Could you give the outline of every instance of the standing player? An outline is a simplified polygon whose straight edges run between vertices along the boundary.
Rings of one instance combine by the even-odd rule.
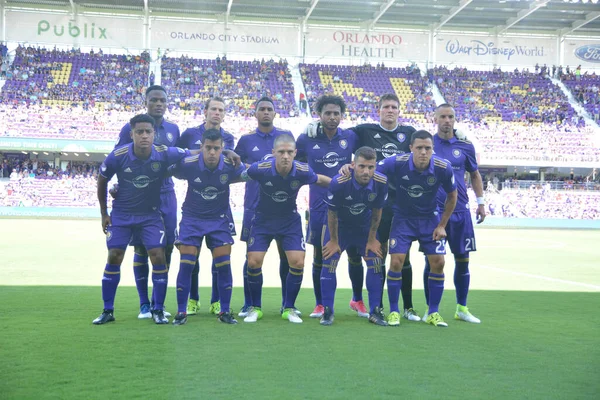
[[[458,196],[456,207],[446,227],[448,244],[454,256],[455,261],[454,282],[456,290],[457,305],[455,319],[473,323],[480,323],[480,320],[471,314],[467,306],[467,299],[470,281],[469,262],[469,253],[476,250],[473,225],[470,213],[468,196],[464,178],[466,171],[470,174],[473,189],[477,197],[478,207],[476,213],[478,224],[485,220],[485,205],[483,195],[483,183],[478,168],[474,146],[471,142],[457,139],[454,132],[455,116],[455,109],[450,104],[443,104],[437,107],[435,114],[435,121],[438,127],[437,133],[433,138],[436,155],[449,161],[452,166],[456,181]],[[426,301],[429,295],[427,284],[429,277],[430,267],[426,258],[426,266],[424,275]],[[441,189],[437,195],[438,203],[438,208],[442,210],[447,194]],[[423,320],[425,321],[428,315],[424,315]]]
[[[386,159],[378,165],[378,172],[385,174],[394,181],[397,191],[396,201],[393,209],[394,215],[390,237],[391,264],[388,273],[388,293],[390,304],[389,325],[396,326],[400,325],[400,315],[398,307],[399,294],[403,283],[403,264],[412,242],[418,240],[422,250],[429,260],[431,270],[427,284],[430,295],[428,315],[426,322],[436,326],[447,327],[438,311],[444,288],[444,261],[446,232],[445,227],[456,205],[457,193],[454,175],[451,164],[433,154],[433,137],[429,132],[422,130],[413,133],[411,141],[411,153]],[[437,210],[436,196],[440,187],[448,194],[441,219]]]
[[[357,148],[358,139],[353,131],[340,129],[339,125],[346,110],[346,104],[340,96],[323,95],[315,103],[315,109],[320,118],[322,130],[316,137],[312,138],[305,134],[300,135],[297,140],[298,160],[305,162],[317,173],[330,177],[336,176],[341,165],[349,164],[352,160],[352,154]],[[312,274],[316,305],[309,317],[318,318],[323,317],[324,307],[321,296],[321,281],[323,260],[322,253],[322,234],[324,227],[327,223],[327,207],[325,200],[327,189],[314,184],[310,185],[308,226],[307,233],[307,243],[312,244],[314,248]],[[369,317],[369,313],[364,304],[362,297],[362,290],[364,278],[364,272],[360,255],[353,246],[347,250],[349,265],[349,273],[352,284],[353,297],[350,303],[350,308],[356,311],[360,317]]]
[[[230,230],[231,221],[228,213],[229,207],[229,185],[237,180],[245,169],[243,165],[236,167],[222,155],[223,141],[221,132],[216,129],[208,129],[203,132],[201,154],[183,159],[175,168],[174,176],[188,181],[187,195],[182,207],[182,219],[180,223],[180,233],[177,245],[181,255],[180,267],[177,279],[177,292],[178,312],[173,321],[173,325],[184,325],[187,321],[186,311],[190,289],[192,271],[197,260],[203,239],[206,238],[206,244],[212,253],[217,275],[221,306],[218,318],[222,323],[237,324],[230,310],[230,303],[232,291],[232,277],[230,261],[231,246],[234,242]]]
[[[336,269],[341,253],[346,250],[352,248],[364,258],[367,265],[367,286],[370,310],[369,321],[382,327],[387,325],[382,311],[379,307],[382,295],[381,246],[376,236],[383,207],[387,199],[387,178],[376,171],[376,153],[372,148],[362,147],[356,151],[354,161],[352,162],[353,170],[349,176],[337,175],[333,177],[325,201],[329,205],[326,229],[323,235],[323,267],[321,273],[321,284],[324,312],[320,321],[320,325],[332,325],[334,317],[334,300],[337,283],[336,276]]]
[[[238,142],[235,151],[240,157],[242,162],[248,167],[255,162],[268,160],[273,157],[273,145],[275,138],[283,134],[292,135],[291,131],[276,129],[273,124],[275,113],[273,101],[267,97],[262,97],[255,103],[255,115],[258,125],[255,132],[242,136]],[[244,209],[242,231],[240,239],[245,242],[248,240],[252,221],[255,215],[255,211],[259,198],[260,186],[257,181],[250,180],[246,182],[244,198]],[[289,269],[289,265],[281,241],[277,239],[277,244],[280,260],[279,272],[282,286],[282,310],[284,305],[286,289],[286,281]],[[244,304],[237,316],[246,317],[251,304],[251,297],[247,280],[248,263],[246,259],[243,272],[244,280]]]
[[[177,125],[164,119],[164,114],[166,110],[167,98],[166,91],[162,86],[154,85],[145,89],[147,114],[154,119],[154,144],[171,147],[176,145],[180,138],[180,131]],[[167,268],[169,267],[174,244],[177,234],[177,202],[172,179],[169,177],[164,179],[161,193],[160,212],[165,225],[166,253]],[[148,255],[138,235],[134,234],[131,244],[134,246],[134,275],[140,301],[140,312],[137,318],[152,318],[150,301],[148,297],[148,280],[149,276]],[[130,124],[126,124],[122,129],[115,149],[132,142],[132,128]],[[164,315],[171,316],[167,311]]]
[[[190,149],[200,149],[202,145],[202,141],[203,133],[208,129],[215,129],[219,130],[224,142],[224,149],[233,150],[234,146],[234,136],[230,133],[224,130],[221,126],[225,117],[225,104],[223,99],[219,97],[214,97],[206,101],[204,110],[205,122],[197,127],[189,128],[184,131],[178,144],[179,147]],[[197,314],[200,308],[199,297],[199,262],[197,259],[192,275],[190,297],[187,308],[187,313],[191,315]],[[213,314],[218,315],[221,309],[219,299],[219,294],[217,278],[217,272],[214,261],[211,268],[212,276],[212,288],[209,312]],[[228,214],[231,221],[231,233],[235,236],[235,226],[230,208]]]
[[[102,165],[98,179],[98,197],[101,211],[102,227],[105,233],[109,252],[102,282],[102,291],[104,303],[104,312],[92,322],[96,325],[114,321],[113,311],[115,295],[120,278],[120,267],[127,247],[134,234],[140,238],[150,257],[153,267],[153,298],[155,302],[152,317],[157,324],[167,324],[168,320],[163,311],[168,279],[167,262],[164,249],[166,232],[160,210],[161,200],[161,189],[167,169],[170,165],[191,154],[183,149],[154,145],[154,130],[155,122],[151,116],[144,114],[135,116],[130,121],[132,144],[119,147],[111,152]],[[119,195],[113,202],[113,210],[110,217],[107,212],[107,191],[108,181],[116,174],[120,183]]]
[[[261,302],[263,281],[262,266],[267,249],[273,239],[280,239],[290,265],[286,281],[286,293],[282,318],[294,323],[302,322],[295,308],[295,301],[299,292],[303,276],[305,245],[302,233],[301,218],[296,209],[296,199],[301,186],[314,183],[327,187],[330,182],[330,177],[315,174],[308,165],[295,161],[296,149],[294,137],[284,134],[275,138],[273,152],[275,158],[262,162],[255,162],[247,171],[247,176],[260,184],[260,193],[255,215],[247,244],[248,274],[248,284],[251,292],[252,306],[244,322],[255,322],[262,317]]]
[[[398,121],[400,113],[400,99],[394,94],[390,93],[381,95],[378,106],[380,124],[362,124],[350,129],[356,133],[359,139],[358,146],[367,146],[376,150],[378,162],[394,156],[398,154],[409,153],[411,136],[415,130],[412,126],[400,125]],[[384,266],[383,267],[385,272],[385,261],[388,251],[388,242],[393,214],[392,208],[396,195],[394,180],[389,180],[389,195],[388,204],[384,207],[378,233],[382,247]],[[413,306],[412,297],[412,269],[408,253],[403,266],[403,275],[405,280],[402,292],[404,307],[403,317],[412,321],[421,321]],[[309,136],[315,137],[318,130],[317,123],[312,123],[307,130]],[[383,301],[379,307],[383,308]]]

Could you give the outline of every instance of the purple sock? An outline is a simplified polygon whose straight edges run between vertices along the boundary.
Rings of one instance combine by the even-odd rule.
[[[381,259],[377,258],[366,260],[367,267],[366,284],[368,295],[369,305],[370,309],[370,313],[374,313],[375,309],[380,306],[381,299],[382,293],[382,283],[383,277],[381,267]]]
[[[337,285],[336,268],[339,258],[333,258],[333,257],[328,260],[325,260],[323,265],[321,269],[320,283],[321,295],[322,305],[330,308],[333,313],[334,305],[335,293]]]
[[[464,306],[468,305],[467,304],[467,299],[469,288],[470,283],[469,260],[469,253],[463,254],[455,255],[454,283],[456,291],[457,304]]]
[[[199,268],[200,268],[198,259],[196,261],[191,275],[190,294],[189,298],[194,300],[199,301]]]
[[[428,281],[429,283],[430,266],[428,258],[425,255],[425,266],[423,274],[424,293],[425,295],[426,304],[429,305],[429,288]]]
[[[153,287],[153,298],[155,302],[154,310],[163,310],[166,296],[168,281],[168,270],[165,264],[159,265],[153,265],[152,277]]]
[[[284,308],[295,308],[295,302],[299,293],[303,277],[303,269],[297,269],[290,266],[286,284],[286,296],[285,301]]]
[[[290,266],[288,261],[286,257],[282,257],[280,260],[280,266],[279,271],[281,283],[282,301],[282,306],[284,306],[287,289],[287,278]]]
[[[212,280],[212,284],[211,301],[210,299],[211,304],[219,301],[220,296],[219,295],[219,291],[218,274],[217,270],[215,266],[215,262],[214,259],[211,268]]]
[[[177,295],[178,312],[185,313],[187,309],[187,304],[191,283],[192,271],[195,267],[196,261],[196,257],[192,255],[182,254],[180,260],[180,267],[178,272],[176,285]]]
[[[359,301],[363,300],[362,291],[363,286],[364,282],[364,269],[361,258],[355,260],[348,258],[348,268],[349,276],[351,281],[353,294],[353,301]]]
[[[430,272],[429,277],[428,283],[429,291],[429,306],[428,315],[439,311],[439,305],[441,301],[444,289],[444,274],[437,274]]]
[[[402,283],[402,272],[395,272],[390,269],[387,275],[388,296],[390,304],[390,312],[399,312],[398,304]]]
[[[134,259],[133,261],[135,282],[139,297],[140,301],[140,305],[145,304],[149,304],[150,302],[148,295],[148,279],[149,275],[148,256],[146,255],[141,255],[137,253],[134,253]]]
[[[120,265],[106,264],[103,276],[102,283],[102,296],[104,304],[104,309],[110,310],[114,310],[114,301],[116,294],[117,288],[120,281]]]
[[[315,297],[315,305],[324,305],[322,296],[323,290],[321,286],[322,284],[323,275],[322,271],[324,267],[322,264],[313,262],[312,267],[313,290]]]
[[[244,297],[244,307],[248,307],[252,305],[252,300],[250,288],[248,282],[248,266],[247,259],[246,259],[243,266],[243,275]]]
[[[230,312],[230,306],[232,291],[232,277],[230,259],[230,255],[218,257],[213,260],[213,264],[215,266],[217,278],[218,292],[220,294],[221,312]]]
[[[251,306],[256,307],[262,307],[262,291],[263,281],[262,268],[252,268],[248,267],[248,276],[247,280],[251,296]]]

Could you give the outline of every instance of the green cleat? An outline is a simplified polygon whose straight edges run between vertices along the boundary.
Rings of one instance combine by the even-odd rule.
[[[258,321],[256,320],[262,319],[263,315],[261,308],[255,307],[250,307],[248,311],[247,315],[244,319],[244,322],[253,323]]]
[[[200,303],[198,300],[190,299],[188,301],[187,308],[186,313],[187,311],[187,315],[196,315],[200,310]]]
[[[388,316],[387,321],[389,326],[399,326],[400,324],[400,319],[401,317],[399,312],[391,312]]]
[[[460,320],[476,324],[478,324],[482,321],[470,313],[468,307],[460,305],[457,305],[457,307],[456,312],[454,317],[456,320]]]
[[[301,318],[299,316],[297,312],[294,308],[286,308],[282,314],[282,319],[290,321],[290,322],[298,324],[303,322]]]
[[[218,315],[221,311],[221,306],[219,301],[215,302],[210,304],[209,313],[211,314]]]
[[[434,312],[434,313],[428,315],[426,322],[426,323],[439,327],[448,327],[448,324],[444,322],[443,318],[441,316],[438,312]]]

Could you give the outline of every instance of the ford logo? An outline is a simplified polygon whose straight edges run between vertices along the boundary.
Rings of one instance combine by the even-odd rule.
[[[600,45],[595,44],[593,45],[587,45],[579,47],[575,50],[575,56],[580,59],[584,61],[595,63],[600,63]]]

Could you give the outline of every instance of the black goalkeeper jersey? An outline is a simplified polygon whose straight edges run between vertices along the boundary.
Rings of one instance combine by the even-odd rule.
[[[412,134],[416,131],[415,127],[399,125],[392,131],[385,130],[380,124],[362,124],[350,129],[356,133],[359,139],[359,146],[367,146],[373,148],[377,154],[377,162],[393,156],[397,154],[410,153],[410,145]]]

